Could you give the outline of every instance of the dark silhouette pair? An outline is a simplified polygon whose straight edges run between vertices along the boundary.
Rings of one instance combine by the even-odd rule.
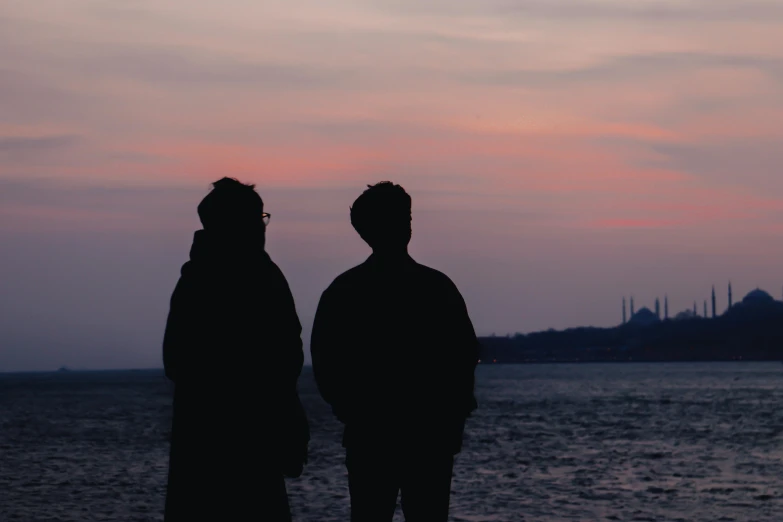
[[[165,373],[175,384],[171,450],[165,520],[291,520],[284,479],[300,477],[306,464],[310,432],[296,386],[303,364],[301,327],[287,280],[265,251],[265,233],[270,217],[254,187],[224,177],[197,208],[204,229],[196,231],[190,257],[173,292],[163,348]],[[448,276],[415,262],[407,252],[411,234],[411,199],[401,186],[384,181],[367,189],[351,207],[351,224],[374,251],[365,262],[337,277],[321,296],[310,341],[313,369],[319,392],[345,427],[343,437],[350,488],[352,521],[372,522],[392,519],[399,493],[406,521],[447,521],[454,456],[461,451],[465,420],[476,407],[473,375],[478,358],[478,342],[462,296]]]

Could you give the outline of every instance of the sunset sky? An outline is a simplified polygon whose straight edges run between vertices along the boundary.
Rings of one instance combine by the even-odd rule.
[[[363,261],[370,252],[350,226],[347,209],[368,183],[391,179],[413,195],[414,238],[410,250],[418,261],[446,272],[461,289],[479,335],[586,325],[611,326],[621,322],[621,297],[633,294],[638,308],[668,294],[673,313],[702,303],[715,283],[721,309],[729,279],[737,299],[758,286],[780,299],[783,288],[783,1],[771,0],[226,0],[219,2],[174,0],[0,0],[0,371],[73,368],[160,367],[160,347],[169,298],[199,223],[195,208],[214,180],[227,175],[256,184],[272,216],[267,249],[291,283],[307,342],[318,297],[336,275]]]

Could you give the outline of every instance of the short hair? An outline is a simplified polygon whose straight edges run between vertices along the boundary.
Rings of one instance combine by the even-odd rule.
[[[202,200],[197,209],[199,217],[205,229],[210,228],[248,227],[262,222],[264,204],[260,196],[255,190],[255,185],[242,183],[234,178],[225,177],[213,183],[211,192]]]
[[[410,196],[401,186],[388,181],[383,181],[374,185],[370,185],[356,200],[350,210],[351,223],[354,228],[365,241],[371,244],[377,239],[379,233],[387,232],[389,226],[410,218],[412,206],[412,200]]]

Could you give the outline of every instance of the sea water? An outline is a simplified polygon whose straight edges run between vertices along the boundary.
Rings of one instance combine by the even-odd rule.
[[[468,422],[463,453],[456,460],[451,513],[454,521],[559,521],[563,520],[678,521],[779,521],[783,512],[783,366],[779,363],[619,364],[480,366],[477,371],[477,392],[480,408]],[[29,374],[0,374],[0,521],[161,521],[165,491],[172,388],[160,371]],[[340,426],[320,398],[307,368],[299,384],[313,434],[308,468],[300,479],[287,481],[295,521],[347,521],[349,501]]]

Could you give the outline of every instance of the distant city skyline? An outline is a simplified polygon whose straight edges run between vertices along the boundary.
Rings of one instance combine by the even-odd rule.
[[[704,298],[703,313],[700,317],[709,317],[714,318],[721,315],[731,309],[734,304],[732,283],[728,282],[726,306],[723,310],[719,308],[718,303],[719,303],[714,285],[712,286],[710,299],[711,305],[708,311],[708,300]],[[622,297],[622,322],[619,324],[625,324],[635,313],[639,313],[642,310],[652,311],[650,308],[645,306],[637,311],[633,309],[635,301],[632,295],[630,299],[632,309],[630,317],[626,314],[626,298]],[[669,306],[668,295],[664,294],[665,303],[664,314],[661,316],[660,302],[660,298],[655,298],[654,313],[660,319],[669,319]],[[776,300],[773,295],[760,287],[756,287],[749,291],[746,297],[758,292],[769,295],[771,298]],[[694,315],[698,316],[698,312],[696,302],[694,302],[693,309],[685,308],[681,311],[692,311]]]

